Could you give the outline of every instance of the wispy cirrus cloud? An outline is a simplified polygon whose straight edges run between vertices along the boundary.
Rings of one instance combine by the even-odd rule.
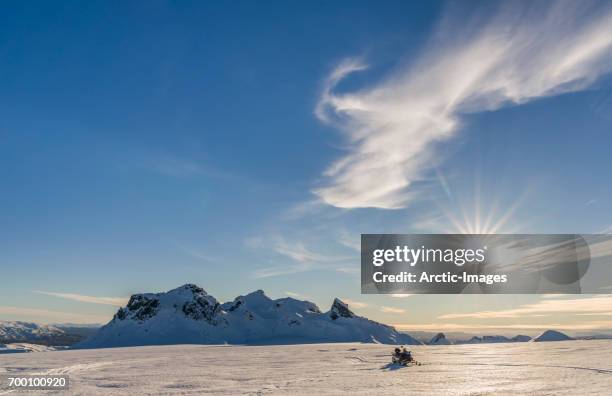
[[[265,278],[311,271],[317,269],[353,273],[355,269],[354,267],[347,267],[346,263],[354,259],[354,257],[341,255],[329,254],[316,251],[308,247],[301,241],[292,242],[282,237],[274,237],[270,238],[251,238],[246,241],[246,245],[252,248],[265,248],[290,261],[280,265],[274,264],[270,266],[255,269],[251,275],[255,278]]]
[[[46,291],[34,290],[34,293],[46,295],[70,300],[89,303],[105,305],[118,306],[118,307],[123,306],[128,302],[128,297],[100,297],[92,296],[70,293],[64,293],[52,292]]]
[[[196,259],[213,263],[219,261],[219,259],[215,257],[196,249],[191,248],[180,244],[175,244],[176,247],[183,253],[195,259]]]
[[[274,251],[279,254],[287,257],[295,261],[304,263],[307,262],[339,262],[351,259],[352,257],[347,256],[327,255],[316,252],[308,248],[301,242],[290,243],[280,238],[273,247]]]
[[[562,313],[565,314],[582,314],[605,315],[612,311],[612,295],[599,295],[591,297],[571,298],[564,298],[560,295],[555,295],[555,298],[545,298],[540,301],[535,303],[522,305],[517,308],[492,311],[480,311],[469,313],[446,314],[438,317],[438,319],[462,319],[466,318],[477,319],[520,318],[538,316],[545,316]]]
[[[338,237],[338,242],[342,245],[351,249],[357,252],[361,252],[361,234],[357,233],[351,234],[345,230],[341,230]]]
[[[356,275],[360,274],[360,269],[359,264],[354,265],[356,266],[347,266],[334,268],[336,272],[345,274]]]
[[[608,330],[612,325],[612,320],[601,320],[597,321],[585,321],[574,323],[556,323],[552,322],[533,324],[523,324],[517,323],[501,325],[473,324],[447,323],[427,323],[415,324],[397,323],[392,325],[400,330],[409,331],[454,331],[481,330],[536,330],[557,329],[578,331],[585,330]]]
[[[353,308],[358,309],[365,308],[369,306],[369,304],[362,302],[350,299],[344,298],[340,299],[347,304],[349,305],[349,308]]]
[[[403,314],[407,312],[405,309],[393,307],[383,306],[382,307],[381,305],[380,310],[385,313],[399,314]]]
[[[0,315],[2,315],[4,319],[11,320],[34,321],[38,323],[75,323],[82,324],[105,323],[113,316],[108,316],[87,314],[75,313],[33,308],[8,306],[0,306]]]
[[[313,266],[306,264],[297,264],[295,265],[277,265],[255,269],[252,273],[252,278],[258,279],[287,275],[304,272],[311,270]]]
[[[326,183],[313,191],[324,203],[341,208],[370,207],[392,209],[405,207],[409,202],[413,184],[421,178],[437,160],[436,147],[454,136],[461,125],[461,114],[494,110],[507,106],[526,103],[536,99],[584,89],[612,68],[612,3],[557,1],[553,2],[514,2],[502,4],[496,13],[484,12],[471,18],[448,16],[425,48],[410,65],[399,67],[377,84],[351,92],[338,93],[337,85],[351,74],[368,69],[363,59],[348,59],[340,63],[326,80],[315,113],[320,120],[337,128],[345,134],[348,145],[347,153],[325,171]]]

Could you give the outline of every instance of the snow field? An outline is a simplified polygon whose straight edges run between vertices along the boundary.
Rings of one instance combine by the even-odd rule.
[[[22,354],[0,355],[0,374],[69,374],[71,383],[70,395],[90,395],[203,394],[226,395],[244,394],[259,395],[267,394],[330,395],[349,393],[360,395],[384,394],[393,395],[419,394],[424,395],[514,395],[521,394],[544,395],[608,394],[612,386],[612,341],[606,340],[588,341],[563,341],[552,343],[531,343],[431,346],[410,346],[414,356],[423,365],[404,368],[389,365],[392,346],[354,343],[259,346],[214,346],[192,345],[157,346],[62,351]],[[36,391],[37,395],[58,393]]]

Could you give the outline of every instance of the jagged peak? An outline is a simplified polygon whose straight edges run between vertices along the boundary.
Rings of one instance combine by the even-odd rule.
[[[185,315],[193,319],[199,319],[204,318],[208,320],[212,320],[214,315],[219,311],[219,304],[215,298],[209,295],[200,287],[194,284],[188,283],[166,292],[133,294],[130,298],[126,306],[119,309],[112,319],[122,321],[128,319],[134,319],[140,322],[146,321],[157,315],[159,311],[168,310],[182,310]]]
[[[446,337],[444,333],[441,332],[437,334],[430,340],[429,344],[434,344],[432,345],[438,344],[442,344],[447,345],[451,343]]]
[[[348,304],[344,302],[338,298],[335,298],[332,305],[330,312],[330,316],[334,321],[340,317],[350,318],[355,317],[355,314],[348,308]]]
[[[164,294],[173,294],[188,291],[194,294],[199,294],[208,295],[208,294],[204,289],[200,287],[195,284],[189,283],[187,283],[183,285],[169,291]]]
[[[239,296],[234,299],[234,302],[240,301],[245,302],[264,301],[268,302],[272,301],[265,293],[263,290],[260,289],[247,294]]]
[[[246,295],[245,297],[252,296],[259,296],[269,298],[262,289],[258,289]]]

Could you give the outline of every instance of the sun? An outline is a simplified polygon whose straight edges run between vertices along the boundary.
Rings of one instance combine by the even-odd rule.
[[[514,216],[517,210],[523,202],[527,194],[528,189],[519,194],[512,202],[502,202],[500,193],[490,192],[483,194],[482,186],[479,180],[475,180],[473,191],[468,193],[464,192],[461,194],[454,190],[440,170],[436,170],[436,176],[444,193],[445,199],[436,203],[441,213],[446,225],[444,232],[458,234],[510,234],[518,232],[523,227],[519,227]]]

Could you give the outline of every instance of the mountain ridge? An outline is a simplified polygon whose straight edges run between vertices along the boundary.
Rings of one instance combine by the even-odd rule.
[[[570,337],[562,332],[554,330],[546,330],[538,336],[532,339],[531,342],[544,342],[565,341],[574,340],[574,338]]]
[[[82,340],[83,338],[66,331],[58,326],[52,325],[46,325],[29,322],[19,321],[0,321],[0,344],[28,343],[33,344],[56,346],[62,346],[69,345]]]
[[[329,311],[323,312],[312,302],[298,300],[290,297],[273,300],[258,290],[222,304],[198,285],[186,284],[164,293],[142,293],[132,295],[127,305],[119,309],[111,321],[86,340],[73,347],[78,348],[92,348],[149,345],[185,344],[281,344],[335,342],[358,342],[392,344],[422,344],[418,340],[391,327],[354,314],[346,303],[335,298]]]

